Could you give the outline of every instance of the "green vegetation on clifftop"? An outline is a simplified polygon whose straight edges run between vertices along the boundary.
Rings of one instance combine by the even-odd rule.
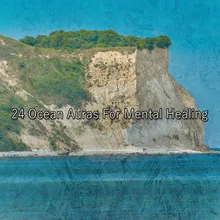
[[[87,49],[97,47],[125,47],[129,46],[129,47],[133,46],[139,49],[143,49],[145,48],[151,50],[156,47],[161,48],[168,48],[171,44],[170,39],[166,36],[161,36],[154,38],[141,38],[133,36],[126,36],[120,35],[116,32],[112,30],[98,31],[81,30],[73,32],[67,32],[60,30],[61,31],[50,32],[49,36],[43,35],[39,35],[35,38],[30,36],[27,36],[19,41],[29,45],[39,47],[48,48],[65,49],[69,50],[78,49]]]

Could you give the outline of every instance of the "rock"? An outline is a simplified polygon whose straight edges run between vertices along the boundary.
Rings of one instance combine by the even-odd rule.
[[[159,49],[157,48],[152,51],[146,50],[137,50],[133,53],[129,55],[130,62],[125,62],[128,60],[126,56],[118,52],[109,51],[107,52],[99,52],[95,54],[90,66],[90,70],[91,80],[99,80],[110,68],[112,73],[110,80],[103,78],[103,81],[106,81],[106,85],[101,87],[94,85],[90,91],[97,102],[95,107],[101,111],[103,106],[111,106],[114,110],[114,104],[117,100],[117,107],[123,112],[123,108],[134,108],[142,111],[151,109],[156,110],[162,107],[163,113],[163,119],[159,120],[135,120],[131,121],[115,120],[111,121],[99,119],[100,123],[104,129],[100,132],[94,128],[91,129],[94,136],[92,137],[89,130],[82,135],[83,141],[79,136],[77,141],[82,148],[89,148],[89,145],[100,147],[108,147],[113,148],[122,145],[133,145],[137,147],[146,148],[144,147],[171,149],[173,148],[178,149],[202,150],[204,138],[203,123],[202,119],[190,120],[165,119],[166,108],[173,108],[177,111],[182,111],[191,108],[198,109],[194,100],[190,94],[176,82],[168,72],[168,49]],[[101,72],[97,73],[93,67],[103,58],[107,64],[106,72]],[[114,70],[114,66],[119,66],[122,64],[126,67],[118,71]],[[120,83],[116,83],[117,79]],[[87,107],[90,108],[89,104]]]
[[[68,151],[60,151],[56,153],[60,156],[68,156],[70,152]]]

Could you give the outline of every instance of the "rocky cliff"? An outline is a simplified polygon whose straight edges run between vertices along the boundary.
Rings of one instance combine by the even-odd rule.
[[[141,50],[121,48],[111,49],[95,49],[82,51],[70,54],[53,52],[46,50],[37,50],[25,45],[25,52],[23,44],[19,43],[19,48],[8,47],[9,41],[1,36],[0,45],[0,67],[1,91],[6,90],[15,96],[22,100],[26,112],[33,107],[50,111],[62,111],[66,117],[71,107],[75,111],[94,111],[99,112],[99,119],[80,119],[66,118],[55,120],[38,119],[32,120],[27,117],[19,121],[22,125],[20,133],[11,132],[10,134],[13,139],[24,143],[31,150],[35,149],[54,150],[62,149],[83,150],[106,150],[135,149],[138,151],[145,149],[150,152],[156,151],[161,152],[176,150],[203,150],[203,121],[200,119],[185,119],[180,120],[174,119],[166,119],[166,108],[182,111],[189,108],[197,110],[195,102],[189,93],[179,85],[177,83],[168,72],[168,49],[162,49],[156,48],[151,51],[145,49]],[[18,69],[15,68],[15,61],[20,61],[20,69],[25,68],[21,63],[24,58],[29,64],[33,58],[37,57],[45,62],[43,68],[47,68],[52,59],[66,59],[69,63],[73,59],[78,59],[84,64],[85,70],[85,86],[91,95],[89,101],[84,101],[80,108],[74,107],[69,104],[63,105],[62,107],[57,105],[56,99],[40,99],[31,86],[34,81],[24,86]],[[125,119],[125,108],[129,112],[133,108],[137,111],[158,111],[161,109],[162,117],[157,119]],[[115,112],[119,112],[120,117],[113,119],[109,118],[108,114],[104,120],[102,113],[104,108],[108,109]],[[27,74],[37,67],[28,68]],[[3,92],[0,96],[3,97]]]
[[[113,109],[119,109],[123,112],[124,108],[140,110],[143,111],[151,109],[156,110],[162,108],[163,112],[163,119],[153,120],[148,119],[130,120],[126,120],[122,117],[107,124],[106,120],[99,120],[103,127],[105,127],[104,131],[95,134],[96,139],[100,141],[103,136],[101,143],[104,146],[109,146],[113,147],[120,146],[132,145],[137,147],[159,149],[157,148],[172,149],[188,149],[199,150],[203,149],[203,122],[199,119],[186,120],[168,119],[165,116],[166,108],[173,108],[177,111],[187,110],[189,108],[197,109],[195,102],[189,93],[179,85],[175,81],[168,72],[168,49],[157,49],[152,51],[146,50],[137,50],[133,53],[129,54],[114,51],[110,52],[98,52],[93,58],[89,69],[91,77],[89,82],[96,82],[90,87],[90,91],[97,102],[95,107],[100,109],[109,106]],[[91,139],[88,139],[88,143],[91,144]],[[101,68],[103,64],[106,68]]]

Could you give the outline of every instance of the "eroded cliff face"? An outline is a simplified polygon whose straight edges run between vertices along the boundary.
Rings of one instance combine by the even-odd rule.
[[[166,148],[170,148],[175,147],[183,149],[191,149],[198,150],[203,148],[203,122],[199,119],[178,120],[176,119],[166,119],[165,113],[167,108],[181,111],[194,108],[197,109],[195,102],[189,93],[179,85],[177,83],[168,72],[168,49],[156,49],[151,52],[146,50],[137,52],[136,61],[136,72],[137,78],[136,85],[137,89],[136,96],[139,107],[140,110],[151,109],[157,109],[162,108],[163,112],[163,118],[160,120],[137,120],[134,125],[130,126],[127,130],[128,136],[128,142],[135,144],[138,146],[146,146],[150,147],[157,146],[162,146]]]
[[[122,117],[117,120],[104,120],[100,119],[99,122],[103,130],[97,132],[94,136],[100,141],[99,134],[105,138],[101,141],[103,146],[110,146],[114,148],[130,145],[142,148],[149,148],[156,149],[160,148],[167,149],[182,149],[203,150],[203,123],[200,119],[190,120],[186,120],[166,119],[165,113],[167,108],[183,111],[189,108],[197,109],[195,102],[189,93],[179,85],[175,81],[168,72],[168,49],[154,49],[153,51],[145,50],[140,51],[138,50],[131,54],[124,54],[117,52],[99,52],[95,54],[90,64],[89,73],[90,76],[88,82],[92,85],[89,89],[96,101],[91,105],[100,110],[104,107],[108,106],[115,110],[119,109],[122,113]],[[163,119],[153,120],[148,119],[132,120],[123,120],[123,108],[135,108],[135,110],[145,111],[150,109],[155,110],[162,108],[163,112]],[[84,139],[88,138],[88,143],[92,143],[85,133]]]

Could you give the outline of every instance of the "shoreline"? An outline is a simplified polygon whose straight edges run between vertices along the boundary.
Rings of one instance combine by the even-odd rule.
[[[59,151],[34,150],[36,151],[20,151],[0,152],[0,159],[3,158],[24,158],[31,157],[29,158],[38,157],[81,157],[86,156],[90,157],[101,156],[101,157],[112,156],[152,156],[179,155],[184,155],[203,154],[220,154],[220,151],[215,151],[211,150],[203,152],[202,151],[186,150],[176,150],[171,151],[165,150],[157,150],[149,152],[134,151],[112,150],[101,150],[81,151],[77,152]]]

